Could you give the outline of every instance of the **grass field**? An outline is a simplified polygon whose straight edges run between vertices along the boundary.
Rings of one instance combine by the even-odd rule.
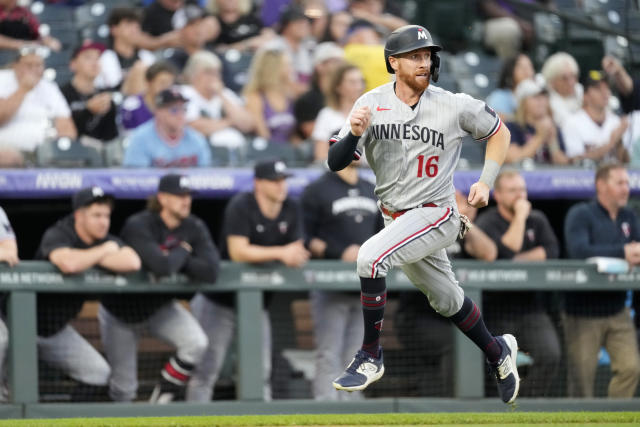
[[[527,413],[434,413],[386,414],[338,414],[316,415],[274,415],[182,417],[146,418],[90,418],[43,420],[0,420],[0,426],[31,426],[44,427],[48,426],[83,427],[162,426],[173,427],[214,426],[236,426],[240,427],[251,426],[412,426],[421,425],[454,426],[537,426],[542,424],[552,426],[595,426],[604,427],[640,425],[640,412],[531,412]]]

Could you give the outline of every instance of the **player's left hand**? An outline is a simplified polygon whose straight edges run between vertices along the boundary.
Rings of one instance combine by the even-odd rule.
[[[482,182],[478,181],[473,184],[470,189],[467,201],[470,205],[476,208],[480,208],[484,207],[488,205],[490,189],[489,189],[488,185]]]

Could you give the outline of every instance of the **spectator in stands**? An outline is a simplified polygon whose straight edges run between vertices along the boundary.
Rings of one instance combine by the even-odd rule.
[[[533,14],[529,9],[515,7],[507,1],[495,0],[485,0],[477,3],[481,13],[485,16],[484,40],[484,44],[495,51],[497,55],[503,59],[507,59],[512,57],[522,50],[528,50],[531,46],[534,39]],[[552,0],[530,0],[526,3],[538,3],[544,5],[552,2]]]
[[[621,102],[622,110],[627,114],[627,118],[629,125],[623,136],[623,144],[629,152],[630,162],[630,166],[635,168],[640,167],[640,79],[632,79],[622,65],[615,57],[607,55],[603,58],[602,63],[603,69],[617,91]]]
[[[296,97],[305,92],[309,86],[313,70],[312,55],[314,43],[311,37],[311,28],[310,23],[302,8],[294,3],[292,3],[283,10],[280,16],[279,23],[276,25],[279,35],[271,41],[264,47],[270,49],[283,49],[291,59],[293,75],[293,93]]]
[[[505,61],[501,70],[499,79],[498,88],[492,91],[486,99],[487,104],[497,112],[505,122],[514,119],[516,110],[518,106],[514,92],[519,83],[527,79],[534,79],[535,75],[535,71],[532,63],[529,57],[523,53],[521,53],[506,60]]]
[[[304,248],[301,218],[297,204],[287,196],[288,190],[286,180],[290,175],[283,161],[266,160],[256,163],[254,170],[254,191],[236,194],[228,204],[225,210],[223,228],[223,244],[230,259],[237,262],[267,265],[272,262],[279,262],[289,267],[298,268],[305,264],[309,257],[309,252]],[[197,294],[191,302],[192,311],[209,337],[209,347],[202,361],[196,368],[189,383],[187,391],[187,399],[204,402],[211,400],[214,385],[218,378],[235,330],[236,316],[234,307],[235,295],[231,293],[214,293],[210,294]],[[262,349],[264,382],[263,396],[265,400],[271,400],[271,324],[266,308],[262,314],[263,320],[261,324],[263,337]],[[264,305],[268,306],[268,293]]]
[[[390,76],[387,71],[385,63],[379,59],[384,56],[384,47],[381,36],[373,25],[368,21],[360,19],[353,21],[347,32],[344,44],[345,59],[349,62],[359,67],[365,79],[366,85],[365,92],[390,81]]]
[[[511,141],[505,161],[507,163],[516,163],[526,159],[532,159],[541,164],[568,164],[568,157],[563,153],[564,143],[562,134],[553,120],[549,104],[548,94],[542,85],[531,79],[527,79],[520,82],[515,91],[518,106],[514,120],[506,123],[511,133]]]
[[[575,59],[569,54],[565,52],[557,52],[546,59],[542,67],[541,73],[545,80],[550,99],[550,104],[555,123],[561,128],[570,115],[580,110],[582,106],[583,88],[578,81],[580,73],[579,67]]]
[[[178,72],[171,63],[163,61],[158,61],[145,70],[146,92],[125,98],[121,106],[121,122],[125,130],[129,131],[134,129],[153,118],[154,112],[156,108],[154,101],[158,94],[174,85]]]
[[[258,52],[254,57],[250,66],[249,77],[244,89],[244,94],[248,109],[252,116],[256,127],[255,131],[256,135],[276,143],[283,144],[291,142],[296,123],[293,113],[293,102],[295,95],[292,90],[293,85],[291,59],[285,51],[277,49],[266,49]]]
[[[239,148],[244,146],[246,139],[243,133],[248,133],[254,130],[253,119],[243,102],[233,91],[225,87],[221,77],[222,65],[218,57],[213,53],[206,51],[195,52],[189,59],[183,72],[188,85],[184,86],[182,92],[188,100],[187,113],[186,118],[189,125],[206,137],[212,145]]]
[[[398,338],[404,349],[404,353],[415,359],[416,364],[420,365],[415,382],[419,396],[452,397],[454,388],[453,380],[454,376],[454,328],[451,322],[436,312],[428,301],[412,291],[400,293],[399,302],[394,321],[395,328],[398,332]],[[452,259],[470,258],[491,262],[497,258],[497,247],[491,238],[479,227],[475,226],[469,229],[465,236],[446,249],[448,257]],[[472,224],[477,215],[477,209],[467,204],[467,196],[456,190],[456,201],[459,212],[467,216]]]
[[[622,108],[625,113],[629,113],[635,110],[640,110],[640,79],[632,79],[618,59],[607,54],[602,60],[602,67],[608,78],[612,80],[613,85],[619,94]]]
[[[184,398],[184,390],[191,373],[206,351],[208,340],[197,319],[176,300],[174,295],[141,293],[123,297],[113,294],[103,297],[99,313],[102,340],[112,372],[110,380],[110,397],[116,401],[131,401],[135,399],[138,386],[137,375],[137,343],[142,332],[147,329],[152,336],[161,339],[176,348],[176,352],[163,367],[160,378],[150,397],[151,403],[166,403]],[[128,217],[120,235],[140,256],[144,268],[157,278],[182,272],[193,281],[212,283],[216,280],[219,267],[219,254],[203,221],[191,213],[192,191],[188,177],[176,174],[167,174],[160,179],[157,194],[150,198],[147,209]]]
[[[564,136],[566,155],[574,161],[581,161],[586,158],[596,162],[606,160],[616,160],[623,162],[629,162],[629,153],[623,142],[623,136],[628,126],[628,119],[619,117],[608,109],[608,104],[611,93],[603,73],[592,69],[583,78],[582,85],[584,89],[583,108],[569,117],[561,128]]]
[[[483,305],[487,326],[515,332],[521,339],[520,347],[532,357],[534,363],[527,373],[527,379],[521,383],[521,396],[547,397],[559,364],[561,351],[557,333],[545,307],[544,295],[539,292],[527,291],[503,292],[496,293],[487,292],[483,298]],[[541,211],[533,210],[531,204],[527,199],[526,185],[522,176],[515,170],[506,169],[499,174],[494,185],[494,195],[496,207],[490,208],[478,218],[477,226],[490,236],[497,246],[499,259],[511,259],[517,261],[542,261],[559,257],[558,241],[548,220]]]
[[[203,49],[208,39],[207,36],[206,26],[210,17],[206,16],[205,11],[196,5],[188,5],[183,8],[185,22],[180,31],[180,45],[166,50],[163,53],[166,59],[174,64],[179,71],[183,69],[190,55]]]
[[[324,94],[329,88],[330,77],[333,71],[344,59],[344,52],[339,46],[332,42],[323,42],[316,46],[313,57],[314,69],[312,77],[310,89],[299,97],[294,104],[294,114],[296,121],[298,134],[304,140],[308,139],[311,135],[313,130],[315,121],[320,111],[325,105],[325,98]]]
[[[18,250],[16,241],[16,237],[5,211],[0,206],[0,263],[6,263],[9,267],[13,267],[19,263]],[[0,403],[7,403],[9,400],[9,393],[6,382],[6,371],[5,363],[9,340],[8,331],[4,319],[0,315]],[[6,294],[3,293],[0,297],[3,301],[6,297]]]
[[[104,51],[100,58],[101,69],[95,83],[97,88],[106,88],[114,90],[119,90],[125,95],[133,95],[144,91],[144,72],[148,66],[154,63],[155,57],[150,51],[140,48],[140,40],[142,36],[141,27],[141,16],[138,9],[126,7],[117,7],[112,10],[107,21],[111,44],[111,48]]]
[[[61,42],[55,38],[48,35],[41,34],[39,29],[40,22],[30,10],[17,0],[0,0],[0,49],[5,49],[18,50],[31,44],[39,44],[55,51],[59,51],[61,48]]]
[[[320,41],[325,42],[332,42],[340,45],[343,43],[348,30],[354,18],[347,10],[340,10],[334,12],[329,15],[325,30],[325,34]]]
[[[44,53],[41,47],[28,46],[19,50],[18,56],[11,69],[0,70],[0,147],[8,151],[12,151],[19,162],[22,158],[18,152],[33,153],[38,145],[53,137],[68,137],[75,140],[77,134],[67,102],[56,84],[43,78],[44,66]]]
[[[100,72],[100,56],[104,49],[103,44],[87,40],[74,50],[70,63],[70,68],[74,74],[72,80],[60,88],[71,110],[72,118],[81,140],[90,138],[98,142],[106,142],[115,139],[118,135],[116,120],[117,107],[113,101],[113,92],[97,90],[93,83]]]
[[[311,137],[315,143],[314,152],[314,157],[315,161],[323,162],[327,159],[329,147],[328,142],[332,135],[337,134],[347,120],[350,113],[355,102],[364,92],[364,78],[358,67],[348,63],[341,64],[332,72],[326,94],[327,106],[322,109],[318,115]]]
[[[348,167],[336,173],[327,172],[306,187],[301,198],[303,213],[306,245],[315,259],[337,259],[355,264],[361,244],[383,227],[382,217],[377,207],[373,184],[359,177],[357,162],[352,162]],[[363,320],[360,300],[354,297],[355,292],[336,292],[313,290],[309,293],[313,319],[316,349],[316,368],[315,379],[312,383],[312,392],[315,400],[351,400],[362,397],[361,393],[340,393],[331,385],[331,379],[339,376],[345,366],[351,359],[363,337]]]
[[[216,51],[221,52],[231,49],[236,49],[242,51],[256,51],[275,36],[275,32],[270,27],[263,27],[262,23],[258,17],[253,13],[251,0],[209,0],[207,3],[207,9],[212,15],[216,17],[220,26],[220,32],[217,38],[213,41]]]
[[[176,41],[179,45],[181,35],[179,30],[183,28],[189,19],[186,10],[189,6],[197,6],[197,2],[193,0],[155,0],[145,8],[143,14],[142,27],[143,31],[153,36],[169,35],[169,40]],[[202,36],[207,41],[213,40],[218,36],[220,29],[217,20],[211,16],[207,16],[202,22]]]
[[[401,17],[401,10],[395,3],[385,0],[349,0],[348,10],[355,19],[360,19],[368,21],[384,30],[387,34],[402,26],[409,23]]]
[[[109,234],[110,220],[114,200],[100,188],[95,186],[82,189],[75,193],[72,200],[73,213],[60,220],[46,231],[41,241],[35,259],[50,260],[63,274],[78,274],[95,267],[115,273],[127,273],[139,270],[141,265],[140,259],[133,249],[126,245],[116,236]],[[37,296],[38,348],[40,359],[62,370],[79,383],[73,394],[72,399],[100,398],[105,394],[111,371],[109,366],[100,353],[85,340],[69,323],[80,311],[85,299],[85,295],[54,294],[42,293]]]
[[[142,125],[132,133],[124,155],[123,166],[132,167],[180,167],[211,166],[211,151],[204,137],[198,132],[186,125],[186,100],[180,92],[178,87],[174,86],[159,93],[155,99],[156,110],[154,119]]]
[[[573,397],[593,397],[595,377],[600,348],[604,346],[610,356],[612,376],[608,388],[608,398],[630,398],[634,396],[640,376],[640,358],[635,330],[629,308],[625,306],[627,291],[597,291],[593,292],[567,292],[565,296],[565,307],[566,315],[564,319],[565,340],[567,351],[567,366],[568,396]],[[591,257],[610,257],[623,258],[632,266],[640,265],[640,224],[635,214],[627,206],[630,191],[628,173],[621,164],[607,163],[599,166],[595,177],[596,199],[590,202],[583,202],[572,207],[566,215],[564,230],[568,256],[574,259],[585,259]]]
[[[6,263],[9,267],[13,267],[19,263],[18,251],[16,237],[5,211],[0,206],[0,262]]]

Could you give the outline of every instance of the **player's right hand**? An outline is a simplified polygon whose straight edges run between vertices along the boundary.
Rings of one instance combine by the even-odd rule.
[[[371,112],[369,106],[363,106],[353,111],[349,119],[351,127],[351,133],[356,136],[361,136],[369,125],[371,116]]]
[[[473,184],[470,188],[469,193],[467,200],[469,205],[475,208],[480,208],[484,207],[488,205],[489,196],[490,192],[489,186],[483,182],[478,181]]]

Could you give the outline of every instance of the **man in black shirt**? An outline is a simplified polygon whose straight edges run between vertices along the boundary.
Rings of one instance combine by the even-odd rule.
[[[114,273],[126,273],[140,270],[140,259],[134,250],[124,244],[119,238],[108,233],[113,202],[113,198],[107,195],[98,186],[79,190],[73,197],[72,203],[74,212],[60,220],[45,232],[36,254],[36,259],[49,260],[65,274],[77,274],[94,267],[98,267]],[[38,343],[39,357],[46,362],[63,370],[72,378],[80,383],[74,392],[73,399],[84,399],[97,396],[96,387],[107,386],[110,375],[110,367],[104,359],[68,322],[75,317],[82,307],[85,297],[81,295],[55,294],[38,294],[37,303]]]
[[[553,381],[560,359],[561,350],[557,333],[545,308],[544,295],[539,292],[487,292],[482,300],[486,322],[490,328],[510,331],[519,337],[519,342],[522,349],[530,354],[533,360],[533,364],[528,372],[526,381],[521,382],[521,395],[540,397],[546,396]],[[509,259],[523,261],[541,261],[558,257],[559,253],[558,241],[546,217],[542,212],[531,209],[531,204],[527,199],[526,182],[516,170],[506,169],[495,179],[494,196],[497,206],[489,209],[478,218],[477,225],[494,240],[498,249],[498,259]]]
[[[110,397],[117,401],[131,401],[136,397],[137,385],[137,341],[142,331],[148,329],[150,333],[175,347],[178,352],[163,366],[159,383],[155,387],[149,400],[153,403],[167,403],[178,398],[183,392],[194,366],[199,363],[207,347],[207,337],[194,317],[169,294],[139,294],[126,297],[114,296],[103,299],[99,314],[103,342],[112,371],[110,383]],[[216,280],[219,266],[219,255],[204,222],[190,213],[192,200],[190,183],[186,176],[167,174],[160,179],[157,195],[151,198],[147,209],[128,218],[121,232],[121,237],[140,255],[144,268],[157,277],[183,273],[193,280],[211,283]]]
[[[72,117],[80,138],[86,136],[104,142],[115,139],[118,135],[116,122],[116,106],[112,100],[112,92],[96,90],[93,82],[100,73],[100,56],[104,49],[103,44],[86,40],[74,50],[69,67],[74,73],[73,79],[63,86],[61,90],[69,105],[72,113]]]
[[[567,348],[568,384],[569,397],[593,397],[595,377],[600,348],[604,346],[610,356],[612,376],[608,389],[608,398],[630,398],[634,396],[640,376],[640,359],[635,331],[629,309],[626,305],[627,291],[567,292],[565,298],[565,340]],[[623,258],[632,266],[640,265],[640,224],[634,212],[626,207],[629,197],[629,176],[623,165],[608,163],[598,168],[595,179],[596,200],[575,205],[567,213],[564,230],[568,256],[575,259],[584,259],[597,256]]]
[[[314,258],[339,259],[345,262],[356,262],[360,245],[383,227],[382,216],[378,209],[373,184],[359,177],[356,162],[352,162],[350,166],[336,173],[328,172],[307,186],[302,196],[302,204],[307,245]],[[358,350],[363,337],[363,323],[361,302],[354,296],[355,292],[331,292],[316,290],[310,292],[310,300],[313,319],[316,349],[316,375],[312,385],[313,397],[318,400],[349,400],[362,397],[361,393],[339,393],[332,385],[330,379],[340,375],[344,367]]]
[[[254,171],[254,191],[239,193],[232,198],[225,210],[222,241],[226,246],[226,251],[231,261],[259,264],[278,262],[294,268],[300,267],[306,263],[310,254],[304,247],[302,236],[302,222],[297,204],[287,197],[288,192],[286,178],[290,176],[284,162],[277,160],[266,160],[256,164]],[[196,367],[188,387],[187,399],[204,402],[211,400],[214,385],[218,377],[235,329],[236,319],[234,308],[234,295],[217,293],[207,295],[197,294],[191,302],[192,311],[209,337],[209,347],[200,364]],[[271,324],[266,310],[264,310],[262,326],[263,330],[263,343],[262,347],[264,382],[263,396],[266,401],[271,399],[270,377],[271,373]]]

